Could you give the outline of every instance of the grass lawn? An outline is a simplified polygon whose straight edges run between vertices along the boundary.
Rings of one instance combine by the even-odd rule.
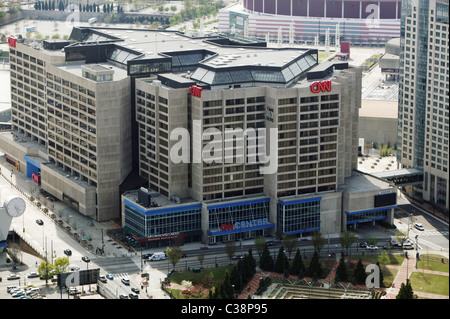
[[[231,272],[233,266],[225,266],[227,267],[222,267],[202,269],[200,273],[194,273],[193,271],[177,272],[173,273],[171,277],[171,282],[174,283],[180,284],[183,280],[200,283],[202,282],[205,275],[208,274],[213,276],[214,280],[222,280],[225,276],[226,271]]]
[[[440,261],[439,260],[441,256],[435,255],[430,255],[430,259],[431,258],[435,260],[427,260],[427,255],[421,255],[420,258],[421,259],[418,263],[418,269],[421,270],[428,270],[444,272],[448,273],[449,271],[449,267],[448,260],[445,264]]]
[[[412,285],[413,292],[423,292],[436,294],[441,295],[449,296],[449,278],[448,276],[429,274],[423,274],[420,272],[413,272],[410,277],[411,287]]]

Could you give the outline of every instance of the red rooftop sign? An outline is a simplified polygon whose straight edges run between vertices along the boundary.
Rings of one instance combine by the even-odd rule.
[[[310,86],[310,88],[311,92],[316,93],[328,91],[328,92],[331,91],[331,81],[324,81],[320,82],[313,82]]]
[[[12,37],[8,37],[8,44],[10,47],[14,47],[15,49],[16,45],[17,39],[16,39]]]
[[[199,98],[201,97],[202,88],[197,86],[192,86],[191,85],[190,90],[191,95]]]

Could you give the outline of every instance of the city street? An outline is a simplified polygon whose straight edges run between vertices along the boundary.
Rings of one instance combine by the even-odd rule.
[[[82,270],[88,269],[100,268],[100,275],[110,273],[116,275],[118,279],[106,286],[117,295],[125,292],[130,293],[131,287],[140,287],[141,280],[140,275],[140,256],[134,253],[124,253],[125,249],[116,243],[106,235],[102,238],[97,236],[92,239],[94,245],[101,246],[103,239],[105,246],[105,255],[97,255],[86,249],[63,229],[59,226],[46,214],[29,201],[26,194],[30,195],[34,186],[32,181],[6,163],[4,155],[0,152],[0,168],[2,174],[0,178],[0,201],[2,206],[5,198],[11,195],[23,197],[27,205],[25,213],[21,216],[12,220],[10,230],[14,230],[27,244],[37,252],[40,256],[24,253],[20,254],[23,264],[14,271],[10,265],[4,265],[4,260],[0,259],[0,277],[4,278],[0,284],[0,299],[10,297],[3,288],[12,284],[6,279],[10,273],[18,274],[21,279],[13,282],[24,284],[24,279],[29,272],[37,270],[36,264],[40,264],[46,256],[51,263],[58,257],[68,257],[70,262],[70,267],[75,266]],[[167,275],[166,271],[153,270],[149,265],[145,270],[151,274],[148,290],[149,295],[140,294],[138,298],[146,298],[151,296],[155,298],[164,298],[165,296],[160,289],[160,280]],[[55,214],[60,215],[70,209],[63,203],[58,201],[53,203],[48,202],[48,208],[52,208]],[[48,288],[47,298],[61,298],[60,291]],[[72,211],[70,217],[72,221],[78,221],[78,225],[84,225],[80,222],[81,218],[77,212]],[[129,278],[131,286],[127,287],[121,282],[120,278]],[[45,284],[45,282],[34,278],[32,284]],[[81,258],[85,256],[89,257],[90,261],[88,266]],[[72,255],[68,256],[63,252],[67,249],[71,249]],[[91,229],[96,230],[100,226],[92,224]],[[10,181],[15,185],[20,185],[17,189],[11,186]],[[38,219],[43,221],[42,226],[37,223]],[[92,234],[98,234],[95,230]]]

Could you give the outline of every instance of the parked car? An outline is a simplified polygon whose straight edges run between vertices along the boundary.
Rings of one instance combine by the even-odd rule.
[[[80,267],[76,265],[71,265],[70,267],[70,271],[75,271],[80,270]]]
[[[17,286],[7,286],[7,293],[10,293],[11,290],[17,289]]]
[[[22,288],[16,288],[12,289],[8,292],[12,295],[20,291],[24,291],[23,290]]]
[[[135,294],[139,294],[140,292],[138,288],[134,287],[130,289],[132,290],[131,291],[135,293]]]
[[[7,280],[11,280],[20,279],[20,278],[21,277],[16,274],[10,274],[9,276],[8,274]]]
[[[23,291],[19,291],[13,294],[12,295],[13,298],[18,298],[16,297],[24,296],[25,294],[25,292]]]
[[[69,295],[73,295],[80,294],[81,292],[80,293],[76,287],[70,287],[69,290]]]

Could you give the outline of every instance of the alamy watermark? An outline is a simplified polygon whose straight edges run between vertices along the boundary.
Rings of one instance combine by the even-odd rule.
[[[374,4],[370,4],[366,6],[365,11],[366,13],[370,13],[366,18],[366,19],[365,23],[368,28],[379,28],[380,26],[380,9],[378,5]]]
[[[369,274],[366,278],[366,279],[365,283],[367,288],[380,288],[380,268],[375,264],[369,264],[365,269],[366,273],[370,273]]]
[[[192,128],[192,137],[188,130],[184,128],[176,128],[171,131],[170,136],[170,141],[178,141],[171,147],[169,156],[171,161],[176,164],[183,163],[206,163],[210,164],[214,163],[227,164],[232,163],[261,164],[259,169],[261,174],[273,174],[277,172],[278,160],[278,128],[226,128],[224,132],[214,127],[205,129],[202,133],[200,120],[194,120]]]

